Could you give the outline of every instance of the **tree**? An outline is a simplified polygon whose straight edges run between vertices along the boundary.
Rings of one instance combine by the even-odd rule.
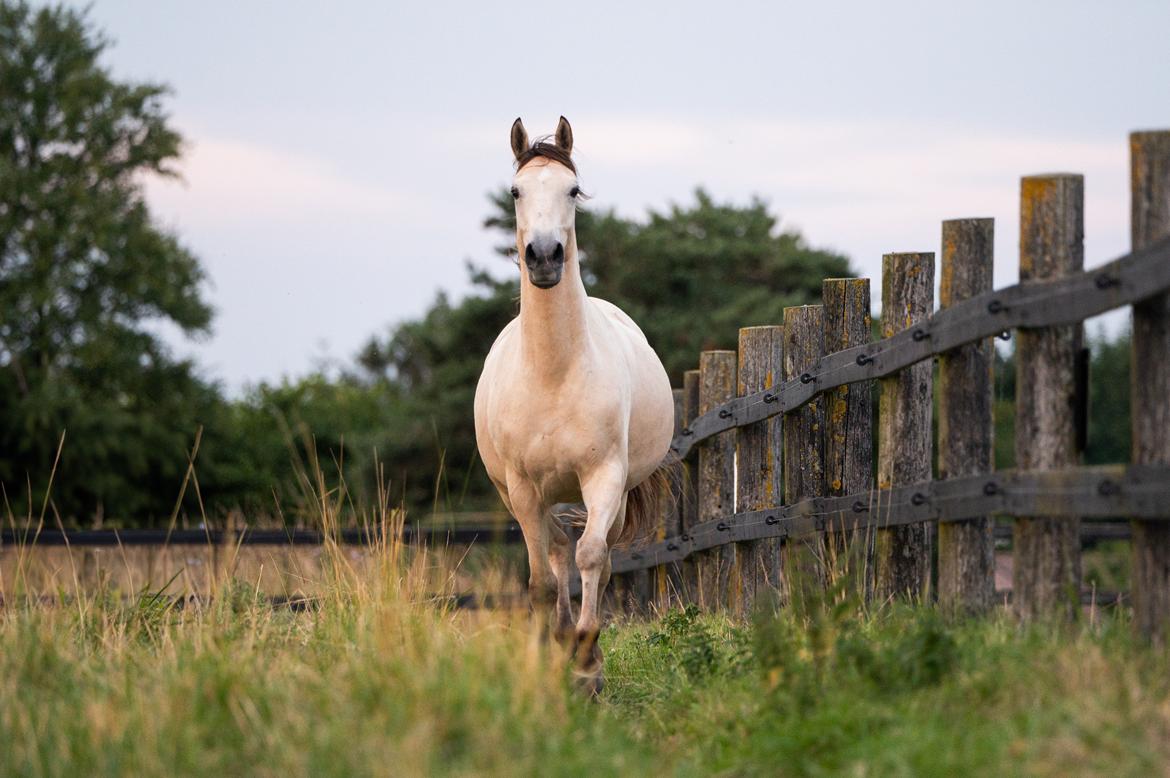
[[[386,427],[377,448],[386,476],[396,481],[408,505],[419,509],[434,504],[453,508],[494,502],[494,492],[477,460],[472,410],[475,387],[485,357],[499,331],[518,313],[518,283],[514,278],[502,281],[469,264],[468,268],[474,292],[455,305],[442,292],[421,319],[400,323],[386,339],[372,338],[359,356],[359,373],[352,378],[373,383],[381,392],[395,391],[400,411],[398,424]]]
[[[109,43],[89,25],[85,13],[59,7],[31,9],[25,2],[0,2],[0,477],[11,501],[25,492],[26,477],[33,483],[34,500],[47,483],[61,432],[69,432],[52,497],[65,515],[83,515],[106,508],[121,515],[167,512],[186,468],[185,452],[201,419],[222,412],[218,391],[200,380],[190,362],[174,360],[156,333],[158,322],[168,322],[191,336],[208,331],[213,312],[202,296],[203,272],[195,256],[155,223],[144,201],[141,183],[144,175],[172,175],[182,139],[168,124],[163,105],[166,89],[158,85],[117,82],[98,60]]]

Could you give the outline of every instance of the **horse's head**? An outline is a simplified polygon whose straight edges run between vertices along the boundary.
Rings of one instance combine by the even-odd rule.
[[[541,139],[530,145],[527,133],[520,119],[516,119],[511,130],[511,145],[516,161],[517,169],[511,190],[515,203],[518,248],[528,280],[539,289],[550,289],[561,280],[567,251],[575,252],[575,217],[577,201],[580,194],[575,167],[570,156],[573,142],[572,129],[563,115],[551,140]]]

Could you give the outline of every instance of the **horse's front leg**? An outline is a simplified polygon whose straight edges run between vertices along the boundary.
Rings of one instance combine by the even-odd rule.
[[[528,584],[530,607],[543,625],[549,625],[553,606],[557,599],[557,581],[550,566],[549,551],[549,521],[539,495],[532,483],[523,478],[509,475],[507,486],[512,513],[520,525],[527,549],[530,573]]]
[[[576,654],[577,671],[587,689],[595,694],[600,692],[603,681],[601,652],[597,642],[600,629],[599,604],[610,575],[610,556],[609,537],[616,522],[623,518],[626,501],[625,480],[625,467],[607,466],[592,474],[582,482],[582,495],[588,514],[585,530],[577,544],[576,561],[581,574],[582,586],[581,610],[577,625],[576,636],[577,643]]]

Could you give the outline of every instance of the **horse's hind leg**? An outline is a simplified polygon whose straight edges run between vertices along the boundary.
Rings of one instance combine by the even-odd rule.
[[[570,553],[571,544],[567,534],[556,517],[550,516],[549,521],[550,542],[549,555],[550,564],[557,583],[556,617],[554,635],[559,642],[569,644],[573,636],[573,623],[569,587],[573,568]]]
[[[626,497],[624,468],[611,467],[596,473],[582,485],[582,494],[588,513],[585,530],[577,545],[576,559],[582,580],[582,600],[576,635],[577,645],[576,654],[577,670],[587,689],[595,693],[599,692],[602,684],[602,656],[597,642],[600,629],[599,602],[609,578],[610,566],[610,551],[608,541],[610,530],[625,508]]]

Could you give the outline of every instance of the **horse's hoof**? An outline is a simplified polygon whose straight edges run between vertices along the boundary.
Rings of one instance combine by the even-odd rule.
[[[574,675],[574,685],[578,691],[594,701],[598,701],[604,688],[604,677],[599,668],[596,672],[588,673],[577,671]]]

